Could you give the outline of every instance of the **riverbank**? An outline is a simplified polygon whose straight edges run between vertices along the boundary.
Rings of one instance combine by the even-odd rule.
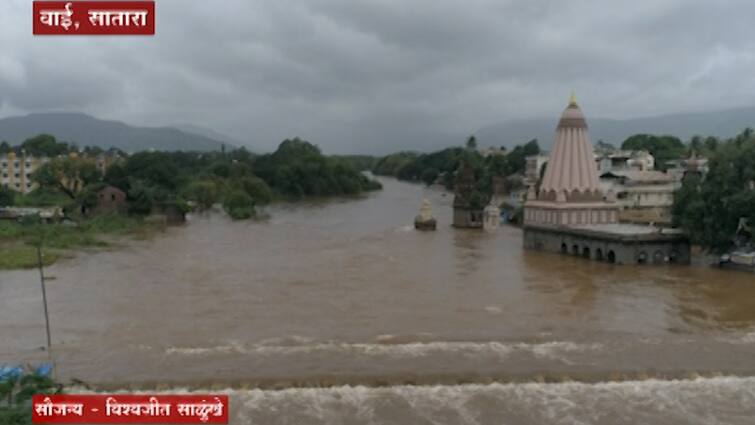
[[[42,262],[46,267],[61,259],[74,257],[77,252],[90,249],[103,249],[117,245],[120,238],[131,238],[142,239],[150,237],[164,228],[164,224],[147,221],[143,219],[114,215],[99,215],[74,225],[59,223],[46,224],[30,222],[0,221],[0,270],[11,270],[37,267],[38,261],[37,244],[42,243]]]

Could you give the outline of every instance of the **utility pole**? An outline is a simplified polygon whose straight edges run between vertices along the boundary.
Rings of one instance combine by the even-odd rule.
[[[43,269],[42,248],[43,239],[41,237],[37,244],[37,253],[38,265],[44,310],[46,331],[47,351],[52,368],[53,379],[56,379],[56,369],[54,360],[52,355],[51,340],[51,336],[46,289],[44,271]]]

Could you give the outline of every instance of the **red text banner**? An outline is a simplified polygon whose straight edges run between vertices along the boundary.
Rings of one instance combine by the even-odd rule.
[[[155,35],[155,1],[33,1],[33,35]]]
[[[43,395],[39,394],[32,397],[32,423],[39,424],[228,424],[228,395],[197,394],[177,395],[134,395],[128,394],[68,395]]]

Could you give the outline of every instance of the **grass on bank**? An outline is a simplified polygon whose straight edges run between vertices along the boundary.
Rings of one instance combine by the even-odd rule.
[[[4,220],[0,222],[0,269],[16,269],[37,267],[37,255],[36,246],[41,238],[43,246],[43,263],[48,266],[63,257],[69,255],[72,250],[84,248],[103,248],[112,244],[108,241],[114,237],[125,236],[132,236],[138,238],[146,237],[163,226],[136,218],[117,215],[100,215],[84,220],[75,226],[59,223],[45,224],[34,222],[19,222]]]

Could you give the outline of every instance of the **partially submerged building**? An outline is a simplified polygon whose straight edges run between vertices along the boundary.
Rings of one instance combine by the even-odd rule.
[[[456,177],[455,194],[453,204],[453,226],[457,228],[483,228],[483,211],[485,204],[480,195],[475,189],[475,183],[476,183],[474,171],[470,165],[466,161],[462,161]]]
[[[557,124],[555,140],[539,190],[530,187],[524,207],[524,244],[526,248],[576,255],[597,260],[623,264],[638,263],[689,262],[690,250],[688,239],[678,231],[650,226],[619,224],[619,215],[621,208],[613,193],[606,194],[601,187],[597,166],[589,140],[587,121],[573,96]]]

